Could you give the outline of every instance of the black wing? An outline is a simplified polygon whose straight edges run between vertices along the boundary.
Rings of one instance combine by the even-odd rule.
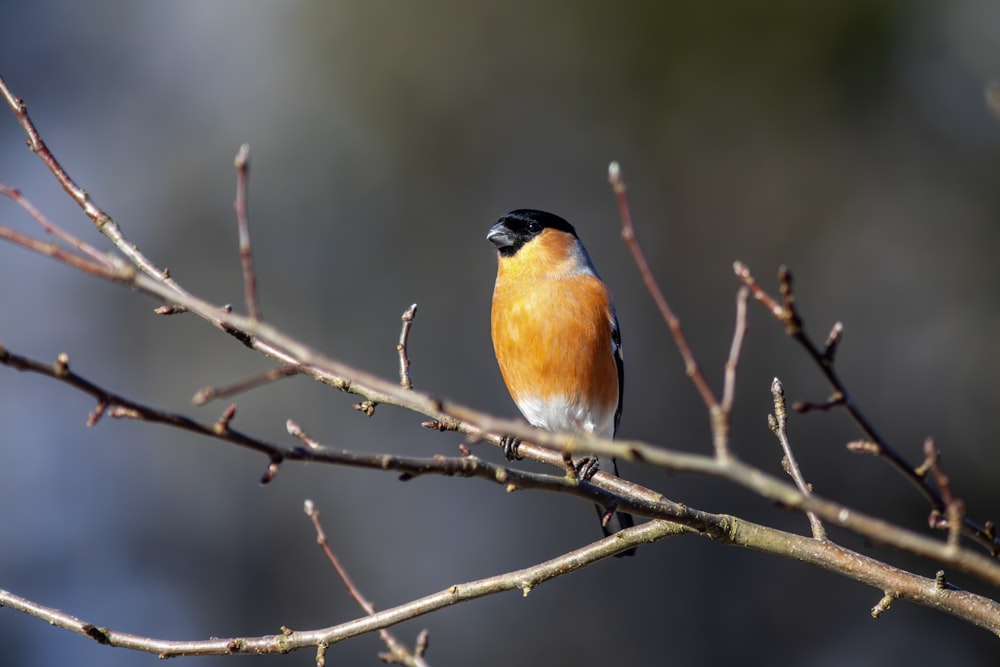
[[[618,376],[618,403],[614,418],[614,432],[617,433],[619,423],[623,407],[624,385],[624,368],[620,330],[617,318],[612,310],[612,329],[611,333],[614,346],[614,354]]]

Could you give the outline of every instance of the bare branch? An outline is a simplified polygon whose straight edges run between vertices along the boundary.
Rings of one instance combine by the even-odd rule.
[[[733,266],[735,274],[751,291],[754,298],[765,306],[777,320],[784,320],[785,316],[785,312],[784,307],[766,293],[750,273],[748,267],[741,262],[736,261]]]
[[[600,478],[618,479],[606,473],[585,481],[569,478],[564,475],[547,475],[508,468],[473,457],[444,457],[424,458],[364,453],[326,447],[311,439],[293,421],[288,423],[289,433],[304,443],[306,447],[287,447],[256,438],[231,428],[230,423],[236,410],[232,405],[215,424],[205,425],[184,415],[154,408],[106,389],[82,377],[70,369],[68,357],[61,353],[54,364],[47,364],[13,353],[0,345],[0,364],[23,371],[33,372],[56,379],[94,397],[110,417],[132,419],[166,425],[261,452],[268,457],[269,465],[261,481],[266,483],[272,480],[284,460],[309,461],[372,469],[398,471],[407,479],[424,474],[441,474],[451,476],[479,477],[502,485],[509,491],[524,489],[539,489],[569,493],[606,506],[631,504],[614,492],[596,485]],[[681,507],[667,501],[651,490],[645,489],[643,493],[650,501],[642,500],[635,505],[636,512],[662,516],[681,513]],[[633,489],[643,489],[637,485],[628,485]]]
[[[410,362],[407,352],[407,347],[409,332],[417,312],[417,304],[415,303],[404,311],[401,319],[402,323],[397,350],[399,357],[399,363],[400,385],[405,389],[412,389],[413,385],[409,373]]]
[[[747,330],[747,308],[748,290],[744,287],[737,292],[737,300],[736,319],[732,342],[729,356],[725,365],[724,386],[720,407],[727,415],[731,414],[735,393],[736,370],[742,346]]]
[[[128,278],[118,270],[110,268],[103,261],[99,262],[77,254],[54,243],[41,241],[4,226],[0,225],[0,238],[31,251],[51,258],[91,275],[119,282]]]
[[[457,603],[512,590],[519,590],[525,596],[542,584],[554,578],[573,572],[618,552],[620,548],[618,534],[530,567],[466,583],[453,585],[441,591],[383,611],[331,627],[306,631],[297,631],[285,628],[281,634],[247,638],[229,638],[186,641],[162,640],[121,632],[87,622],[55,609],[43,606],[0,588],[0,604],[41,619],[55,626],[70,630],[106,645],[127,648],[155,654],[162,658],[197,655],[258,654],[284,653],[309,647],[328,646],[362,634],[383,629]],[[678,533],[683,529],[666,522],[649,522],[626,530],[636,542],[653,542]]]
[[[275,381],[280,379],[302,373],[303,369],[297,365],[287,365],[274,368],[264,373],[245,379],[224,387],[206,387],[199,389],[192,398],[192,402],[196,405],[202,405],[214,399],[230,397]]]
[[[894,573],[891,586],[870,567],[860,568],[856,560],[866,558],[838,547],[833,551],[818,550],[808,544],[828,544],[817,540],[796,541],[800,537],[740,520],[733,524],[729,517],[709,514],[665,500],[660,494],[599,472],[592,481],[616,490],[624,487],[629,495],[613,495],[592,484],[564,476],[540,475],[489,464],[475,457],[417,459],[387,455],[370,455],[326,448],[314,442],[303,448],[282,448],[227,429],[221,433],[180,416],[152,413],[151,409],[103,390],[73,374],[65,357],[53,365],[45,365],[13,355],[0,347],[0,362],[17,368],[37,372],[62,380],[111,404],[121,404],[134,415],[149,418],[269,453],[273,467],[285,458],[401,471],[404,478],[431,473],[479,477],[504,485],[507,489],[534,488],[567,492],[605,505],[611,502],[634,514],[671,519],[672,532],[692,529],[723,542],[807,561],[882,589],[910,590],[919,578],[878,563]],[[789,507],[813,510],[828,520],[878,541],[930,557],[971,573],[1000,586],[1000,569],[994,561],[929,539],[815,497],[803,497],[798,491],[734,460],[725,463],[713,458],[675,453],[637,443],[606,441],[606,446],[624,445],[629,451],[671,469],[713,474],[746,486]],[[990,617],[979,598],[953,603],[961,609],[961,617],[988,628],[994,622],[1000,632],[1000,608],[992,610],[997,615]],[[613,535],[611,553],[629,549],[644,541],[643,526]],[[929,600],[923,595],[899,593],[899,597],[941,608],[938,600]],[[601,453],[595,441],[587,448]],[[533,432],[528,426],[519,426],[526,433]]]
[[[179,287],[169,278],[164,270],[158,268],[141,253],[138,248],[126,239],[119,226],[110,216],[94,204],[88,193],[75,183],[47,147],[29,116],[26,104],[9,89],[4,79],[0,75],[0,94],[12,111],[27,136],[28,146],[42,161],[66,192],[81,208],[92,221],[100,232],[109,238],[119,250],[137,267],[146,274],[161,281],[174,290],[179,291]]]
[[[369,616],[374,616],[376,612],[374,605],[368,601],[355,585],[347,572],[333,551],[326,536],[320,517],[320,513],[311,500],[306,500],[304,504],[305,512],[312,522],[317,535],[317,542],[341,578],[351,595]],[[422,657],[422,652],[412,653],[390,632],[386,629],[379,629],[379,635],[390,651],[389,655],[381,656],[383,662],[394,664],[403,664],[409,667],[426,667],[427,663]],[[426,629],[420,634],[425,637],[421,643],[426,646]]]
[[[316,446],[287,448],[256,439],[231,429],[221,433],[179,415],[163,413],[107,391],[69,372],[58,376],[50,366],[15,355],[0,347],[0,363],[57,378],[110,404],[121,404],[150,421],[167,424],[264,452],[272,461],[303,460],[401,472],[406,478],[422,474],[440,474],[485,478],[511,489],[540,489],[568,493],[607,506],[613,504],[627,512],[652,518],[667,519],[719,539],[726,520],[668,500],[659,493],[600,471],[587,482],[562,475],[544,475],[502,467],[471,456],[428,459],[372,454]],[[646,462],[669,470],[710,475],[731,481],[788,508],[814,512],[825,521],[865,536],[875,542],[890,545],[973,574],[988,583],[1000,586],[1000,563],[965,549],[959,549],[816,496],[804,496],[797,489],[737,460],[724,460],[672,451],[635,441],[612,441],[540,431],[518,421],[497,419],[451,404],[437,404],[456,416],[473,415],[478,425],[472,432],[508,432],[525,440],[533,439],[544,447],[522,445],[545,453],[553,465],[561,465],[561,451],[616,455]],[[627,541],[621,545],[622,550],[638,545]],[[624,541],[628,533],[623,531],[614,535]],[[545,444],[559,451],[545,450]]]
[[[707,408],[711,410],[718,407],[718,402],[698,366],[684,334],[679,320],[673,312],[659,287],[637,240],[628,202],[626,185],[622,176],[620,165],[613,161],[609,166],[609,180],[618,203],[622,224],[622,237],[632,254],[647,290],[652,297],[663,319],[669,328],[685,364],[686,373],[695,385]]]
[[[55,236],[98,263],[110,267],[106,254],[98,250],[93,246],[70,234],[52,222],[26,198],[22,194],[20,190],[0,184],[0,193],[14,201],[34,219],[40,224],[45,232]]]
[[[873,453],[882,458],[917,487],[931,505],[932,511],[941,514],[949,511],[948,505],[941,495],[927,483],[925,477],[917,472],[888,442],[876,429],[852,398],[833,366],[833,353],[842,335],[842,327],[835,326],[828,339],[824,350],[820,350],[805,333],[801,321],[794,307],[791,273],[783,267],[779,272],[780,288],[784,305],[780,305],[762,289],[745,265],[738,262],[733,266],[737,277],[750,288],[752,293],[777,319],[785,324],[787,334],[803,347],[820,368],[833,390],[833,394],[827,402],[820,404],[800,404],[795,407],[801,410],[823,409],[842,405],[864,434],[868,443],[862,451]],[[966,517],[963,510],[962,528],[964,533],[989,549],[991,554],[995,556],[1000,552],[1000,544],[992,532]],[[954,516],[958,508],[953,506],[950,510]]]
[[[410,390],[321,355],[263,322],[223,310],[122,265],[108,278],[175,303],[204,317],[248,345],[287,363],[301,365],[307,374],[342,390],[362,395],[374,403],[388,403],[421,413],[456,430],[482,438],[492,434],[511,435],[522,440],[521,454],[560,466],[561,457],[552,458],[545,448],[553,448],[562,453],[602,454],[637,460],[680,472],[694,472],[719,476],[750,489],[771,500],[805,511],[812,511],[825,520],[873,539],[972,573],[1000,585],[1000,566],[986,559],[980,560],[965,550],[954,551],[935,541],[816,497],[806,498],[793,488],[736,461],[713,461],[704,457],[674,452],[640,442],[618,441],[543,431],[516,420],[505,420],[418,392]],[[623,480],[600,472],[589,482],[602,488],[631,490]],[[248,439],[238,444],[261,450],[259,442]],[[643,514],[636,504],[625,508]],[[97,275],[109,273],[98,266]],[[499,437],[489,436],[490,442],[499,442]],[[541,447],[527,447],[530,442]]]
[[[929,523],[932,528],[948,530],[948,544],[957,547],[959,543],[965,512],[965,502],[954,496],[951,487],[950,479],[945,473],[940,462],[940,454],[931,438],[926,438],[924,446],[925,460],[915,471],[920,477],[925,477],[928,471],[932,474],[945,505],[944,513],[934,510],[930,513]]]
[[[260,319],[261,315],[258,303],[256,284],[256,277],[253,264],[247,206],[248,175],[250,160],[250,148],[248,144],[243,144],[237,153],[234,162],[237,173],[236,195],[234,205],[237,220],[240,256],[243,275],[245,298],[249,316],[254,319]]]
[[[490,480],[508,490],[537,489],[561,492],[658,520],[622,531],[593,545],[524,570],[460,586],[341,626],[303,633],[287,629],[279,636],[199,642],[163,642],[98,628],[0,590],[0,602],[111,645],[129,645],[166,656],[207,652],[282,652],[308,646],[317,648],[317,664],[324,662],[327,645],[358,633],[379,629],[462,600],[516,587],[526,593],[541,582],[605,557],[675,534],[695,531],[721,542],[801,560],[875,587],[893,599],[904,599],[941,609],[1000,634],[1000,605],[983,597],[943,587],[939,581],[918,577],[825,541],[790,534],[725,515],[715,515],[669,501],[656,492],[599,471],[590,482],[563,475],[542,475],[486,463],[465,450],[462,457],[417,458],[366,454],[325,447],[289,423],[289,430],[302,444],[286,447],[241,434],[230,427],[236,411],[228,408],[213,425],[203,425],[184,416],[158,410],[106,390],[76,375],[63,355],[52,366],[14,355],[0,347],[0,363],[53,377],[95,397],[98,405],[87,420],[95,424],[102,414],[163,423],[259,451],[268,457],[267,482],[285,460],[304,460],[397,471],[404,480],[422,474],[456,475]],[[659,292],[634,233],[624,186],[616,163],[608,171],[622,214],[623,232],[651,292],[677,342],[688,372],[711,412],[715,457],[690,455],[640,442],[615,441],[537,430],[520,421],[503,420],[366,373],[326,357],[261,321],[248,301],[249,317],[240,316],[185,292],[126,241],[115,223],[76,186],[38,137],[22,101],[14,97],[0,79],[0,89],[28,136],[30,145],[72,197],[135,266],[109,255],[104,266],[75,245],[80,255],[5,230],[1,238],[165,301],[168,312],[191,311],[258,351],[330,385],[363,398],[360,408],[368,412],[378,403],[390,403],[428,416],[439,429],[466,433],[472,441],[498,442],[500,433],[532,441],[520,451],[557,466],[572,453],[611,454],[670,470],[710,475],[733,482],[785,507],[814,513],[831,524],[967,572],[995,585],[1000,585],[1000,564],[959,546],[957,538],[942,543],[804,492],[732,458],[728,452],[728,422],[735,382],[735,370],[745,329],[745,289],[738,298],[736,330],[726,369],[723,404],[718,403],[697,366],[675,316]],[[790,336],[808,342],[795,309],[790,273],[781,273],[781,304],[769,298],[746,271],[744,283],[757,300],[769,299]],[[808,343],[828,377],[836,378],[831,365],[840,334],[838,330],[822,351]],[[948,502],[946,509],[951,526],[965,522],[963,506]],[[845,405],[852,410],[851,398],[843,391]],[[884,442],[873,436],[870,441],[881,448]],[[982,530],[993,541],[992,526]]]
[[[615,441],[574,434],[561,434],[534,428],[519,420],[499,419],[472,409],[400,386],[321,355],[263,322],[222,310],[203,300],[174,290],[161,282],[124,267],[110,279],[176,303],[208,319],[214,319],[226,331],[266,354],[272,354],[283,362],[301,365],[306,373],[337,388],[366,397],[368,401],[391,404],[423,414],[456,430],[498,443],[500,433],[522,440],[521,454],[559,465],[544,448],[552,448],[564,454],[602,454],[643,461],[669,470],[714,475],[745,487],[766,498],[803,511],[812,511],[825,520],[881,543],[888,544],[966,571],[1000,586],[1000,565],[989,559],[982,559],[967,551],[950,549],[938,542],[815,496],[805,497],[793,487],[735,460],[718,460],[677,452],[635,441]],[[599,471],[586,486],[633,494],[638,487]],[[607,506],[614,500],[619,508],[646,516],[664,516],[639,503],[621,501],[621,496],[589,497]],[[241,445],[269,453],[275,449],[246,436],[231,439]],[[297,450],[284,457],[300,459],[304,450]],[[347,457],[345,465],[365,465]],[[95,395],[100,401],[105,396],[99,392]],[[204,426],[190,429],[204,432]],[[528,442],[541,447],[527,447]]]
[[[732,397],[735,385],[735,369],[746,328],[745,310],[746,294],[739,294],[737,302],[737,321],[729,359],[725,370],[723,400],[720,404],[701,371],[684,334],[679,318],[674,314],[653,275],[636,236],[627,196],[627,190],[618,162],[612,162],[609,166],[609,180],[618,203],[622,225],[622,237],[631,252],[647,290],[656,304],[674,339],[685,365],[686,373],[696,387],[709,413],[715,456],[722,462],[732,457],[729,446]]]
[[[769,416],[769,423],[783,450],[784,456],[782,463],[785,470],[794,481],[800,492],[805,496],[810,496],[812,492],[810,485],[806,483],[792,451],[787,432],[788,415],[784,395],[783,385],[776,376],[772,381],[771,390],[774,407],[774,414]],[[809,520],[814,538],[820,540],[826,540],[826,533],[822,523],[815,513],[810,511],[806,513]]]
[[[97,626],[55,609],[42,606],[0,589],[0,605],[9,607],[106,644],[153,653],[165,658],[186,655],[282,653],[307,647],[330,645],[358,635],[384,628],[460,602],[510,590],[519,590],[526,595],[543,583],[607,557],[619,550],[618,537],[625,534],[634,543],[658,541],[684,530],[673,523],[651,521],[531,567],[459,585],[381,612],[328,628],[308,631],[288,631],[281,634],[258,637],[183,641],[161,640],[129,634]],[[776,540],[771,546],[771,552],[789,556],[790,550],[806,563],[821,564],[865,583],[892,581],[887,594],[958,615],[996,634],[1000,634],[1000,604],[965,591],[938,588],[936,580],[915,576],[825,541],[774,531]],[[748,522],[736,521],[726,527],[726,532],[711,537],[739,546],[759,540],[759,532],[772,530]]]
[[[825,342],[822,356],[827,363],[833,364],[836,352],[843,337],[843,326],[841,322],[836,322],[831,329]]]

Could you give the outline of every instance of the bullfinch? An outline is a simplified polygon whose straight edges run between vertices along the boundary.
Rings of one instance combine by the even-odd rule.
[[[517,209],[501,217],[488,231],[487,239],[498,249],[498,270],[492,299],[491,330],[496,360],[509,393],[528,422],[541,429],[614,438],[622,411],[623,363],[619,325],[610,292],[598,274],[574,227],[560,216],[538,210]],[[606,536],[635,524],[631,515],[619,512],[610,515],[598,505],[598,511]],[[600,461],[610,473],[618,474],[614,458]],[[516,456],[516,440],[506,439],[508,456]],[[634,555],[634,548],[618,556]]]

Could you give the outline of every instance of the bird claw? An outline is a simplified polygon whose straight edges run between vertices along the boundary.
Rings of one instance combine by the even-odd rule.
[[[578,479],[585,481],[589,481],[599,470],[599,462],[597,457],[593,456],[586,456],[572,463]]]
[[[521,441],[511,436],[502,436],[499,444],[505,456],[508,461],[522,460],[524,458],[519,455],[518,451]]]

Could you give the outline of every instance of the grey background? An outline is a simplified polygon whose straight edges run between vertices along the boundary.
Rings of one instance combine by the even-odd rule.
[[[199,296],[243,307],[233,212],[233,156],[242,141],[253,147],[250,210],[264,317],[324,352],[392,378],[399,315],[414,300],[421,308],[410,340],[415,386],[501,415],[516,415],[493,362],[487,319],[496,260],[484,232],[501,213],[520,206],[550,209],[574,222],[616,297],[626,350],[627,398],[621,434],[680,450],[708,452],[707,418],[623,245],[605,167],[614,158],[624,166],[641,241],[714,387],[718,387],[733,323],[732,260],[741,259],[768,285],[782,262],[794,268],[807,327],[820,338],[837,319],[847,328],[839,362],[846,382],[889,439],[915,463],[925,436],[936,437],[957,490],[978,519],[997,518],[998,280],[1000,125],[983,104],[983,85],[1000,74],[1000,4],[985,2],[538,3],[519,7],[481,2],[213,2],[13,3],[4,7],[0,68],[65,166],[149,256]],[[301,507],[307,497],[321,508],[333,544],[359,585],[382,609],[469,579],[520,568],[597,538],[592,509],[554,494],[505,493],[479,481],[427,477],[402,484],[391,474],[287,464],[271,486],[256,484],[266,462],[252,453],[163,428],[109,419],[85,429],[91,400],[46,379],[0,368],[0,586],[101,625],[164,638],[252,635],[334,624],[360,615],[322,556]],[[673,539],[540,587],[526,599],[510,593],[447,609],[394,630],[405,642],[429,627],[432,664],[859,664],[990,664],[997,639],[954,619],[901,602],[876,623],[867,614],[881,593],[809,567],[692,538]],[[0,250],[0,343],[44,360],[66,351],[79,373],[138,399],[213,421],[225,404],[193,408],[188,399],[202,385],[228,383],[270,365],[194,317],[155,318],[150,300],[4,245]],[[421,417],[383,406],[370,420],[350,409],[354,399],[302,378],[240,396],[236,427],[285,443],[287,417],[334,447],[424,455],[455,453],[459,437],[420,430]],[[922,530],[927,509],[916,492],[884,465],[843,450],[857,432],[841,413],[795,417],[791,431],[805,474],[823,494]],[[732,446],[741,457],[779,475],[779,452],[766,426],[770,379],[778,374],[792,399],[820,400],[827,394],[817,372],[760,308],[754,308],[739,381]],[[9,610],[0,610],[4,665],[153,665],[157,657],[110,649]],[[107,245],[28,151],[13,117],[0,113],[0,182],[20,188],[54,220],[102,247]],[[806,521],[718,481],[627,467],[624,474],[693,506],[806,532]],[[329,664],[375,664],[380,642],[372,635],[330,649]],[[932,577],[936,566],[835,533],[847,545]],[[25,214],[4,201],[1,223],[39,234]],[[310,651],[254,663],[310,665]],[[251,658],[183,659],[185,665],[219,665]]]

